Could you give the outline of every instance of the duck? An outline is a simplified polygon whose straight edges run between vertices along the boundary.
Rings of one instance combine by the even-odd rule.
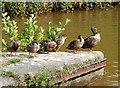
[[[45,39],[47,40],[43,40],[43,41],[39,43],[41,44],[40,47],[42,48],[42,52],[43,51],[47,49],[47,45],[49,41],[50,42],[52,41],[49,39]]]
[[[84,40],[80,34],[78,37],[78,39],[76,39],[70,42],[70,43],[67,48],[67,49],[74,50],[74,53],[77,54],[78,53],[78,49],[79,49],[83,46],[84,42]]]
[[[97,28],[93,26],[92,28],[91,26],[91,29],[92,33],[94,34],[84,40],[84,43],[82,47],[80,48],[86,49],[84,48],[89,48],[91,53],[93,51],[92,48],[96,46],[100,41],[101,39],[100,35],[97,31]]]
[[[49,54],[49,51],[54,51],[56,49],[57,45],[55,41],[51,41],[47,43],[47,48],[46,46],[47,54]]]
[[[36,53],[40,48],[40,44],[37,43],[37,39],[35,39],[32,41],[33,42],[28,45],[27,46],[26,48],[29,53],[30,56],[30,52],[35,53],[34,56],[37,57],[36,54]]]
[[[10,40],[12,41],[8,44],[7,49],[10,53],[11,51],[11,56],[13,51],[14,53],[15,51],[15,55],[16,57],[16,53],[18,49],[19,49],[21,45],[21,41],[17,40]]]
[[[55,38],[56,45],[57,43],[56,50],[58,53],[60,48],[62,45],[63,45],[67,37],[67,35],[65,34],[60,35],[56,40]]]

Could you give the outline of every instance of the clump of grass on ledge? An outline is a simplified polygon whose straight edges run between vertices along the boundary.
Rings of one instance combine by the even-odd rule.
[[[4,61],[2,63],[2,67],[12,64],[15,64],[21,62],[21,60],[19,59],[10,59],[12,60]]]
[[[13,72],[9,71],[2,71],[4,72],[0,73],[0,77],[14,77],[15,75]]]
[[[9,60],[9,64],[10,63],[14,64],[20,62],[22,60],[18,59],[13,59]]]
[[[33,58],[35,56],[29,55],[25,55],[25,57],[29,58]]]

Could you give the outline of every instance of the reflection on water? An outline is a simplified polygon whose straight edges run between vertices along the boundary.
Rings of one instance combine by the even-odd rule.
[[[47,27],[47,23],[48,21],[52,21],[55,26],[60,20],[63,23],[65,23],[66,18],[68,18],[72,21],[64,28],[66,28],[64,32],[65,33],[66,33],[68,37],[66,40],[65,44],[61,47],[60,51],[68,51],[66,48],[70,41],[77,38],[77,36],[81,34],[83,37],[84,39],[92,34],[90,30],[91,26],[94,26],[98,28],[98,32],[101,34],[101,38],[102,38],[100,43],[94,48],[92,49],[95,50],[102,51],[107,59],[107,65],[105,68],[105,69],[107,72],[108,73],[104,75],[103,79],[101,79],[102,81],[97,82],[97,81],[93,84],[91,85],[97,85],[101,84],[101,86],[104,78],[104,85],[107,86],[117,86],[118,84],[118,8],[114,8],[112,9],[104,10],[86,11],[75,11],[72,13],[59,13],[55,12],[53,13],[41,14],[41,15],[37,17],[38,22],[38,26],[44,26],[45,30]],[[22,17],[24,18],[15,18],[16,22],[17,21],[19,29],[19,32],[25,26],[24,22],[26,21],[26,18]],[[3,33],[3,38],[7,38],[7,36],[4,36],[4,31]],[[84,49],[80,49],[80,50],[84,50]],[[85,49],[85,50],[89,50],[87,49]]]

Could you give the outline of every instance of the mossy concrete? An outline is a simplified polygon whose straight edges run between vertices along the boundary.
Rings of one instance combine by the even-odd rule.
[[[18,51],[17,56],[11,56],[13,57],[5,55],[6,54],[10,55],[10,52],[2,53],[1,54],[0,59],[0,63],[3,67],[2,66],[2,70],[9,71],[10,71],[18,75],[23,76],[25,74],[35,75],[38,71],[38,70],[42,71],[46,69],[53,70],[58,70],[58,69],[62,70],[64,65],[72,65],[80,63],[81,64],[85,64],[83,65],[89,64],[89,65],[95,63],[93,62],[99,61],[99,62],[103,60],[104,58],[104,54],[100,51],[95,51],[91,52],[87,51],[81,51],[77,54],[72,53],[74,52],[58,52],[60,53],[54,52],[50,52],[50,54],[42,53],[44,54],[39,53],[38,52],[37,57],[32,58],[28,58],[24,56],[29,54],[27,53],[29,52],[19,52]],[[7,65],[2,64],[2,63],[6,61],[10,60],[13,59],[19,59],[22,61],[19,63]],[[92,60],[92,63],[91,62]]]
[[[43,68],[47,68],[52,70],[53,69],[63,69],[63,66],[66,64],[70,65],[72,64],[83,63],[83,62],[92,60],[95,61],[95,59],[99,58],[100,60],[104,59],[104,54],[102,52],[98,51],[90,52],[82,51],[80,52],[78,53],[80,54],[75,54],[71,52],[63,52],[55,53],[57,52],[52,52],[49,54],[37,54],[38,57],[31,58],[21,57],[12,57],[8,56],[10,57],[7,56],[3,57],[2,55],[0,58],[0,63],[3,63],[1,62],[13,59],[21,59],[21,63],[11,64],[4,67],[2,68],[5,70],[14,72],[20,75],[22,74],[29,73],[34,74],[38,72],[38,69],[42,70]],[[28,56],[28,53],[23,52],[20,52],[16,54],[19,55],[25,55],[27,54]],[[9,53],[8,53],[6,54],[11,54]]]

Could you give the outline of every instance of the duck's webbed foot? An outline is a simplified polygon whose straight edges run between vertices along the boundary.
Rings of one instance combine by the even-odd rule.
[[[47,51],[47,54],[49,54],[49,51]]]
[[[57,49],[57,52],[59,52],[59,49]]]
[[[74,53],[77,54],[78,54],[78,50],[74,50]]]
[[[37,54],[36,53],[35,52],[34,57],[39,57],[35,55]]]
[[[16,53],[17,53],[15,50],[15,55],[16,57]]]
[[[90,52],[93,52],[92,48],[91,50],[90,48]]]

